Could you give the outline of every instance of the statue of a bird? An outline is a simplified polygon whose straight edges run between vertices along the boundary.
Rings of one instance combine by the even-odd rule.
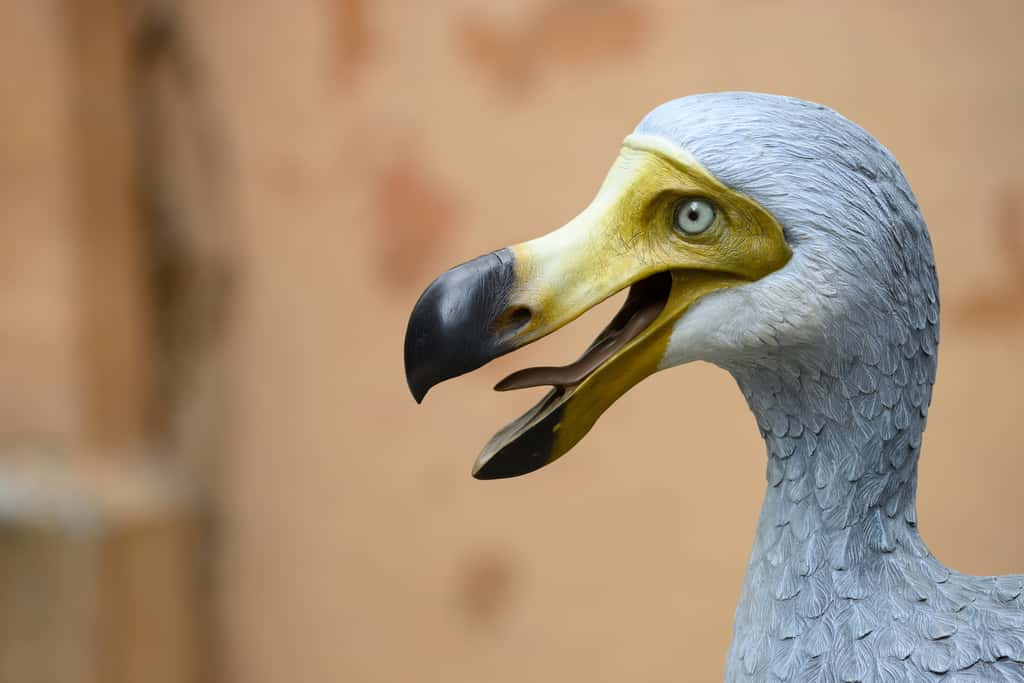
[[[767,487],[725,666],[727,681],[1024,681],[1024,575],[973,577],[948,569],[931,554],[918,533],[915,506],[918,458],[935,376],[939,325],[938,285],[928,229],[897,159],[866,131],[829,108],[793,98],[751,93],[718,93],[684,97],[653,109],[627,139],[593,203],[565,226],[545,236],[482,256],[445,272],[426,289],[412,311],[405,342],[406,379],[417,402],[434,386],[551,333],[618,291],[630,288],[624,306],[583,355],[569,366],[522,369],[498,383],[499,391],[544,385],[553,387],[535,407],[497,433],[485,446],[472,471],[480,480],[518,476],[550,464],[577,444],[607,407],[634,385],[655,371],[700,359],[732,373],[755,416],[767,450]]]

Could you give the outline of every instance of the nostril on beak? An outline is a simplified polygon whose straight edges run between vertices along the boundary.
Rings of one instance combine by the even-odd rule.
[[[514,306],[507,309],[501,314],[497,318],[495,322],[495,330],[501,337],[507,337],[515,334],[519,332],[529,324],[533,316],[532,312],[527,306]]]

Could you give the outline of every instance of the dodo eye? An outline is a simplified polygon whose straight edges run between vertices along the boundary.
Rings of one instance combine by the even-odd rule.
[[[708,229],[714,221],[716,213],[714,208],[708,201],[701,199],[689,199],[680,202],[676,209],[675,218],[675,228],[686,235],[696,235],[702,233]]]

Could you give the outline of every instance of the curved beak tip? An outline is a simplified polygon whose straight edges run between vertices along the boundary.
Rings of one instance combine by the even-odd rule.
[[[436,363],[431,363],[422,352],[422,340],[417,344],[418,333],[411,320],[406,334],[404,350],[404,366],[407,385],[417,404],[421,403],[431,388],[440,380],[430,375],[436,374]]]
[[[423,372],[424,364],[420,363],[416,357],[414,345],[411,341],[411,328],[407,334],[405,348],[405,372],[407,385],[413,397],[417,404],[421,404],[432,385],[434,384],[425,377]]]
[[[494,334],[495,317],[504,310],[515,280],[513,255],[507,250],[500,250],[465,263],[444,273],[428,286],[413,308],[405,335],[404,355],[407,384],[415,400],[420,403],[434,385],[478,368],[495,357],[513,349],[510,341]]]
[[[414,399],[417,404],[422,404],[425,397],[429,390],[430,389],[419,389],[415,387],[410,383],[409,385],[410,391]]]

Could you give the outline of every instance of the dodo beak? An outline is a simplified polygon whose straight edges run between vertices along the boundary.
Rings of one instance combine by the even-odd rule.
[[[544,337],[619,291],[630,287],[624,306],[578,361],[561,368],[531,368],[514,373],[494,387],[502,391],[544,385],[554,387],[536,406],[493,436],[477,459],[472,474],[481,479],[510,477],[533,471],[557,459],[575,445],[618,397],[659,368],[675,324],[695,301],[710,292],[754,280],[784,265],[790,253],[777,222],[750,200],[726,188],[690,159],[673,158],[658,142],[631,135],[592,204],[564,227],[540,238],[488,254],[448,270],[427,287],[412,311],[405,339],[406,378],[415,400],[421,401],[432,386],[478,368],[497,357]],[[714,227],[701,236],[682,236],[672,229],[674,210],[681,200],[696,196],[708,198],[718,206]]]

